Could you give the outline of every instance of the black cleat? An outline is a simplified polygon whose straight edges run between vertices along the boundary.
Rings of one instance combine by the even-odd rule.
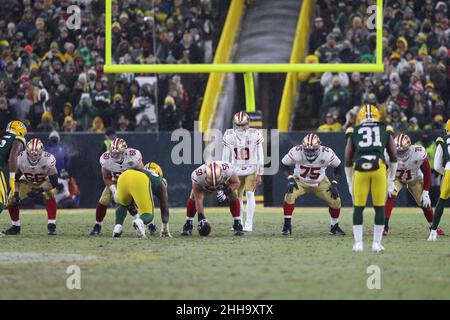
[[[122,231],[121,231],[118,233],[114,232],[113,235],[114,238],[120,238],[122,234]]]
[[[91,230],[89,235],[93,236],[97,236],[100,235],[102,226],[96,223],[93,227],[92,230]]]
[[[240,220],[235,220],[233,225],[234,233],[235,236],[240,236],[244,235],[243,228],[243,227]]]
[[[190,236],[192,235],[193,225],[191,220],[187,220],[185,224],[183,225],[183,229],[181,235],[184,236]]]
[[[334,224],[336,225],[330,227],[330,232],[328,232],[332,235],[345,235],[345,232],[340,228],[338,223]]]
[[[55,235],[57,234],[56,229],[56,224],[52,223],[49,223],[48,226],[48,235]]]
[[[6,235],[19,235],[21,231],[21,227],[19,226],[12,225],[9,229],[5,230],[4,233]]]
[[[148,228],[149,230],[149,234],[152,236],[156,235],[157,231],[157,226],[153,223],[149,223]]]
[[[283,227],[281,234],[286,236],[290,236],[292,234],[291,225],[284,224]]]

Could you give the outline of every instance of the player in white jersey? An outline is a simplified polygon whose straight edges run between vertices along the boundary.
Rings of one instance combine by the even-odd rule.
[[[246,192],[247,199],[246,214],[246,220],[243,231],[251,232],[253,228],[253,218],[256,205],[254,193],[257,186],[261,184],[264,165],[263,145],[264,139],[259,130],[253,128],[249,128],[250,119],[246,112],[237,112],[233,119],[233,129],[226,130],[223,139],[223,147],[222,160],[232,163],[240,180],[240,186],[238,190],[238,197],[240,202],[241,216],[243,216],[243,193]]]
[[[394,142],[396,146],[398,159],[394,192],[388,196],[385,207],[385,225],[383,235],[387,235],[389,230],[389,221],[393,207],[397,197],[402,188],[406,187],[415,200],[417,204],[422,210],[430,228],[432,224],[434,215],[429,194],[429,190],[431,183],[431,168],[429,163],[427,151],[422,146],[412,145],[411,141],[408,135],[401,133],[395,137]],[[440,236],[444,234],[442,229],[439,227],[437,231]]]
[[[282,162],[285,174],[288,178],[288,187],[285,195],[283,207],[284,213],[284,224],[282,232],[283,235],[291,235],[292,231],[291,222],[292,214],[294,210],[296,199],[306,193],[311,193],[328,203],[331,220],[330,234],[337,235],[345,235],[345,232],[338,226],[341,204],[337,185],[340,173],[341,162],[332,149],[321,145],[321,141],[317,135],[313,133],[309,133],[304,138],[301,145],[294,146],[283,158]],[[326,169],[330,166],[334,168],[332,183],[326,176]],[[291,167],[295,166],[294,173],[295,174],[291,175]]]
[[[107,208],[113,200],[117,204],[117,180],[121,173],[128,169],[140,169],[144,168],[142,160],[142,156],[139,150],[128,147],[124,139],[120,138],[115,138],[111,144],[110,150],[102,154],[99,160],[101,167],[102,176],[105,186],[96,208],[96,222],[89,235],[99,235],[100,233],[104,218],[106,214]]]
[[[56,235],[56,222],[57,204],[52,191],[58,184],[58,173],[56,167],[56,161],[53,155],[44,151],[44,147],[42,143],[39,139],[34,138],[29,141],[26,146],[26,150],[19,153],[17,160],[18,170],[16,173],[16,184],[14,196],[10,201],[8,206],[8,210],[11,218],[12,224],[11,228],[5,231],[5,235],[15,235],[20,234],[21,229],[20,222],[20,214],[19,205],[25,198],[36,199],[44,194],[46,210],[48,217],[48,223],[47,227],[49,235]]]
[[[182,235],[187,236],[192,235],[193,221],[196,213],[198,213],[198,219],[199,223],[197,228],[200,236],[206,236],[210,233],[211,227],[205,216],[203,202],[205,197],[216,193],[216,198],[220,203],[228,199],[230,211],[234,219],[233,229],[235,235],[239,236],[243,235],[243,229],[240,218],[240,204],[237,195],[237,190],[240,184],[239,179],[231,163],[223,161],[214,161],[202,165],[192,172],[191,176],[192,188],[191,194],[187,201],[187,213],[186,222],[183,226]]]

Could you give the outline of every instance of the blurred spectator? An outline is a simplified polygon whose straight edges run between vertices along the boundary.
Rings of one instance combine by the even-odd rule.
[[[79,206],[80,196],[80,192],[76,180],[72,177],[70,177],[66,169],[62,169],[60,173],[60,177],[58,179],[58,185],[56,189],[55,199],[57,200],[58,208],[63,209],[77,208]]]
[[[343,88],[341,85],[341,79],[337,76],[332,77],[332,88],[325,94],[323,102],[322,107],[325,111],[335,113],[339,119],[339,117],[344,117],[347,110],[349,106],[350,100],[349,94],[347,89]]]
[[[157,125],[157,118],[155,108],[155,102],[154,95],[152,91],[152,88],[150,84],[144,84],[141,89],[141,95],[135,99],[132,106],[132,111],[135,115],[135,123],[140,123],[143,116],[145,115],[148,119],[150,123],[151,132],[155,132],[158,130]]]
[[[308,112],[310,116],[312,121],[318,121],[320,117],[320,106],[322,102],[323,96],[322,87],[320,82],[322,75],[321,73],[299,72],[298,77],[299,81],[303,82],[302,91],[306,93],[306,103],[305,108]],[[318,57],[314,55],[310,55],[306,57],[305,62],[308,64],[319,63]]]
[[[116,134],[115,129],[111,127],[107,127],[105,131],[105,138],[103,141],[101,149],[99,155],[99,157],[105,152],[110,150],[111,144],[113,140],[117,137]]]
[[[10,100],[10,103],[11,109],[15,111],[17,119],[25,123],[27,122],[28,115],[30,111],[31,107],[33,103],[28,99],[25,96],[25,90],[21,88],[19,88],[15,97]]]
[[[160,131],[172,131],[176,129],[181,127],[182,111],[180,106],[177,106],[174,98],[168,95],[165,100],[164,106],[162,108],[160,112]]]
[[[117,131],[122,132],[126,132],[133,131],[134,128],[132,124],[131,125],[131,121],[122,114],[120,114],[116,122],[116,123],[115,127]]]
[[[45,150],[55,156],[56,162],[56,166],[59,173],[63,169],[69,170],[70,165],[71,157],[68,146],[63,142],[60,141],[60,134],[56,131],[52,131],[49,136],[49,142],[45,146]]]
[[[37,128],[42,119],[42,116],[44,112],[51,112],[52,110],[51,104],[49,102],[49,98],[48,93],[46,89],[41,89],[39,92],[39,97],[38,102],[34,103],[31,107],[28,116],[29,121],[30,125],[30,131],[37,130]]]
[[[409,119],[408,131],[416,131],[420,130],[419,124],[418,123],[418,119],[415,117],[413,117]]]
[[[345,118],[346,120],[344,125],[343,128],[345,130],[350,127],[356,125],[358,112],[359,112],[360,106],[358,105],[356,106],[355,106],[346,113]]]
[[[42,132],[50,132],[55,130],[59,130],[59,128],[58,123],[53,120],[53,115],[48,111],[47,111],[43,113],[41,117],[41,121],[38,125],[37,127],[37,131]]]
[[[77,123],[73,118],[72,116],[66,116],[63,123],[62,127],[62,131],[65,132],[73,132],[77,131]]]
[[[326,42],[326,38],[328,33],[324,25],[323,18],[321,17],[316,17],[314,20],[314,25],[313,30],[311,33],[309,41],[309,51],[310,53],[314,53],[322,44]]]
[[[9,122],[15,119],[16,119],[16,115],[14,111],[8,104],[8,100],[4,97],[0,97],[0,130],[4,130]]]
[[[342,126],[339,122],[338,123],[336,118],[332,113],[328,113],[326,114],[325,123],[320,126],[319,127],[317,131],[320,132],[335,132],[342,131]]]
[[[392,103],[387,107],[387,111],[386,122],[392,126],[394,130],[394,134],[396,135],[406,130],[408,126],[407,118],[401,111],[398,105]]]
[[[103,121],[101,117],[97,116],[93,119],[91,128],[88,130],[91,132],[105,132],[105,129]]]

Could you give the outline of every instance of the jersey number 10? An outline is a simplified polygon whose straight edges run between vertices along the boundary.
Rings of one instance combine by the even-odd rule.
[[[358,134],[363,136],[361,141],[359,141],[359,146],[363,148],[366,147],[370,147],[372,146],[377,147],[381,147],[382,145],[381,141],[380,128],[378,127],[362,127],[358,129]]]

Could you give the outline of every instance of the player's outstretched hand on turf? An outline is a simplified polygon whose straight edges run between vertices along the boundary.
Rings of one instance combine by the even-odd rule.
[[[298,191],[298,187],[296,182],[294,178],[295,177],[290,176],[288,179],[287,189],[287,193],[293,193],[294,189],[297,189]]]
[[[331,196],[333,199],[337,199],[339,196],[338,188],[337,183],[337,181],[333,181],[330,186],[328,190],[331,194]]]
[[[227,197],[223,191],[221,189],[219,192],[218,190],[216,197],[219,202],[221,202],[225,201],[225,200]]]

